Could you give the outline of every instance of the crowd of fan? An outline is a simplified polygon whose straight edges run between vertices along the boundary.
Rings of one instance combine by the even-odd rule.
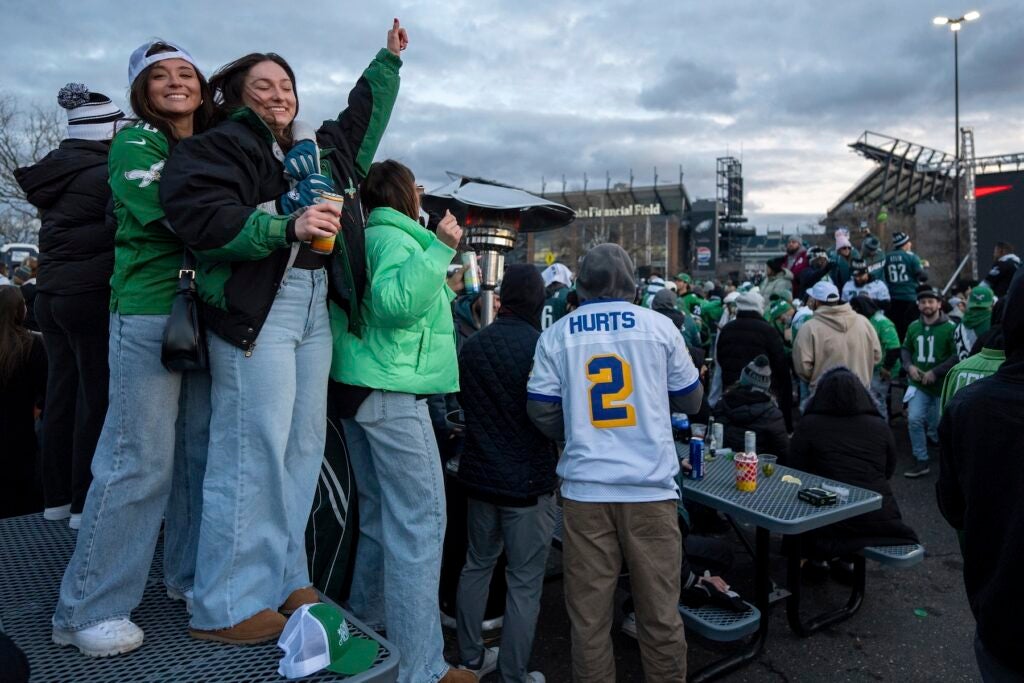
[[[929,284],[907,234],[894,233],[888,253],[870,236],[858,252],[841,232],[833,252],[809,249],[795,236],[759,283],[698,282],[686,273],[637,281],[635,265],[620,247],[606,243],[589,251],[576,267],[511,264],[503,275],[497,321],[484,327],[477,295],[463,295],[455,260],[462,230],[450,214],[429,231],[421,222],[418,187],[410,170],[393,160],[371,164],[396,98],[405,33],[396,19],[386,44],[360,78],[341,114],[315,130],[298,120],[293,71],[279,55],[254,53],[226,65],[207,83],[186,50],[162,40],[144,44],[130,58],[131,102],[139,121],[127,124],[109,98],[72,83],[57,98],[69,114],[68,136],[60,148],[16,176],[42,215],[40,262],[19,264],[12,285],[0,280],[0,414],[9,464],[2,497],[4,516],[38,511],[79,531],[53,618],[53,640],[95,657],[124,653],[143,646],[143,632],[129,617],[142,598],[157,538],[164,534],[166,594],[186,604],[192,637],[242,645],[276,639],[290,616],[320,602],[306,562],[305,533],[325,447],[329,391],[357,485],[360,531],[348,604],[354,614],[399,646],[401,682],[472,681],[497,669],[504,681],[541,683],[544,674],[528,670],[556,504],[563,508],[565,589],[576,681],[615,680],[610,635],[614,587],[623,562],[629,567],[633,606],[624,628],[637,636],[649,680],[683,681],[687,649],[677,603],[744,606],[720,575],[730,569],[729,548],[706,534],[724,521],[699,506],[682,505],[669,412],[725,423],[725,446],[738,450],[747,429],[784,464],[882,493],[882,509],[819,531],[804,546],[808,571],[850,572],[848,555],[865,546],[916,542],[888,486],[898,456],[888,419],[893,398],[902,396],[914,459],[906,477],[928,475],[930,441],[942,440],[939,498],[943,514],[963,535],[967,589],[979,622],[976,648],[983,671],[1013,666],[1013,606],[1023,599],[1011,559],[1022,547],[1021,469],[1012,463],[1024,416],[1024,278],[1011,245],[1000,243],[991,273],[948,298]],[[458,480],[468,489],[468,546],[458,588],[457,665],[444,661],[437,595],[446,517],[442,459],[459,456]],[[170,372],[162,362],[162,338],[182,272],[195,274],[210,366]],[[480,628],[491,574],[504,550],[508,590],[501,647],[485,648]],[[452,435],[443,417],[461,404],[465,427]],[[1013,487],[1005,496],[985,495],[986,481]],[[338,238],[326,254],[311,250],[309,241]],[[346,196],[343,209],[317,199],[321,193]]]

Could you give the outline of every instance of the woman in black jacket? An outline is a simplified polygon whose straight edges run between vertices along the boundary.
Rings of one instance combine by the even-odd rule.
[[[821,376],[792,440],[788,465],[839,482],[871,490],[882,495],[882,508],[802,535],[803,556],[826,560],[853,553],[868,546],[918,543],[916,533],[902,521],[898,506],[888,481],[894,472],[897,453],[892,433],[863,384],[845,367],[837,367]]]
[[[14,175],[41,216],[39,236],[40,251],[35,312],[46,346],[48,362],[48,386],[41,438],[45,519],[54,520],[71,519],[71,527],[77,529],[91,480],[91,462],[106,414],[109,370],[107,361],[110,290],[110,279],[113,272],[115,220],[107,218],[108,205],[112,202],[107,165],[111,138],[124,115],[104,94],[91,92],[82,84],[70,83],[59,91],[57,101],[68,113],[67,138],[35,165],[17,169]]]
[[[350,93],[348,106],[336,120],[326,121],[311,139],[299,133],[296,117],[299,107],[294,71],[280,55],[251,53],[221,68],[211,80],[224,121],[211,130],[182,142],[164,167],[160,198],[172,225],[199,260],[197,284],[208,329],[213,400],[218,406],[211,420],[191,634],[196,638],[241,644],[275,639],[284,627],[285,615],[320,599],[310,583],[304,537],[324,454],[328,378],[332,361],[331,322],[328,317],[328,272],[348,254],[334,243],[342,213],[337,202],[316,203],[319,191],[344,196],[347,217],[358,212],[355,170],[368,168],[384,131],[397,94],[400,44],[406,33],[396,23],[387,42]],[[331,246],[314,252],[310,239],[331,241]],[[344,164],[330,163],[329,158],[345,157]]]

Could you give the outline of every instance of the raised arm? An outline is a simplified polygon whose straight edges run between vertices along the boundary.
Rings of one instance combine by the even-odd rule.
[[[361,177],[365,176],[386,130],[397,96],[400,83],[399,70],[402,64],[400,54],[408,45],[408,35],[396,18],[387,38],[387,47],[380,50],[358,80],[349,94],[347,106],[335,120],[325,121],[318,130],[318,136],[321,147],[335,147],[338,153],[351,156],[357,172]]]

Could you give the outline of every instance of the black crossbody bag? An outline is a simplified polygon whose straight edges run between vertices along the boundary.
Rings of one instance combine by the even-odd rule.
[[[172,303],[172,307],[164,332],[161,351],[161,363],[169,372],[182,372],[192,370],[204,370],[209,368],[205,331],[199,308],[198,294],[195,285],[195,262],[191,250],[185,249],[177,287]]]

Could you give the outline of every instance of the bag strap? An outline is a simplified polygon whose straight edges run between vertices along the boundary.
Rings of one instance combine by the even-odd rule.
[[[182,257],[182,265],[179,272],[178,290],[188,290],[192,288],[195,278],[195,265],[196,263],[194,255],[189,248],[185,248]]]

